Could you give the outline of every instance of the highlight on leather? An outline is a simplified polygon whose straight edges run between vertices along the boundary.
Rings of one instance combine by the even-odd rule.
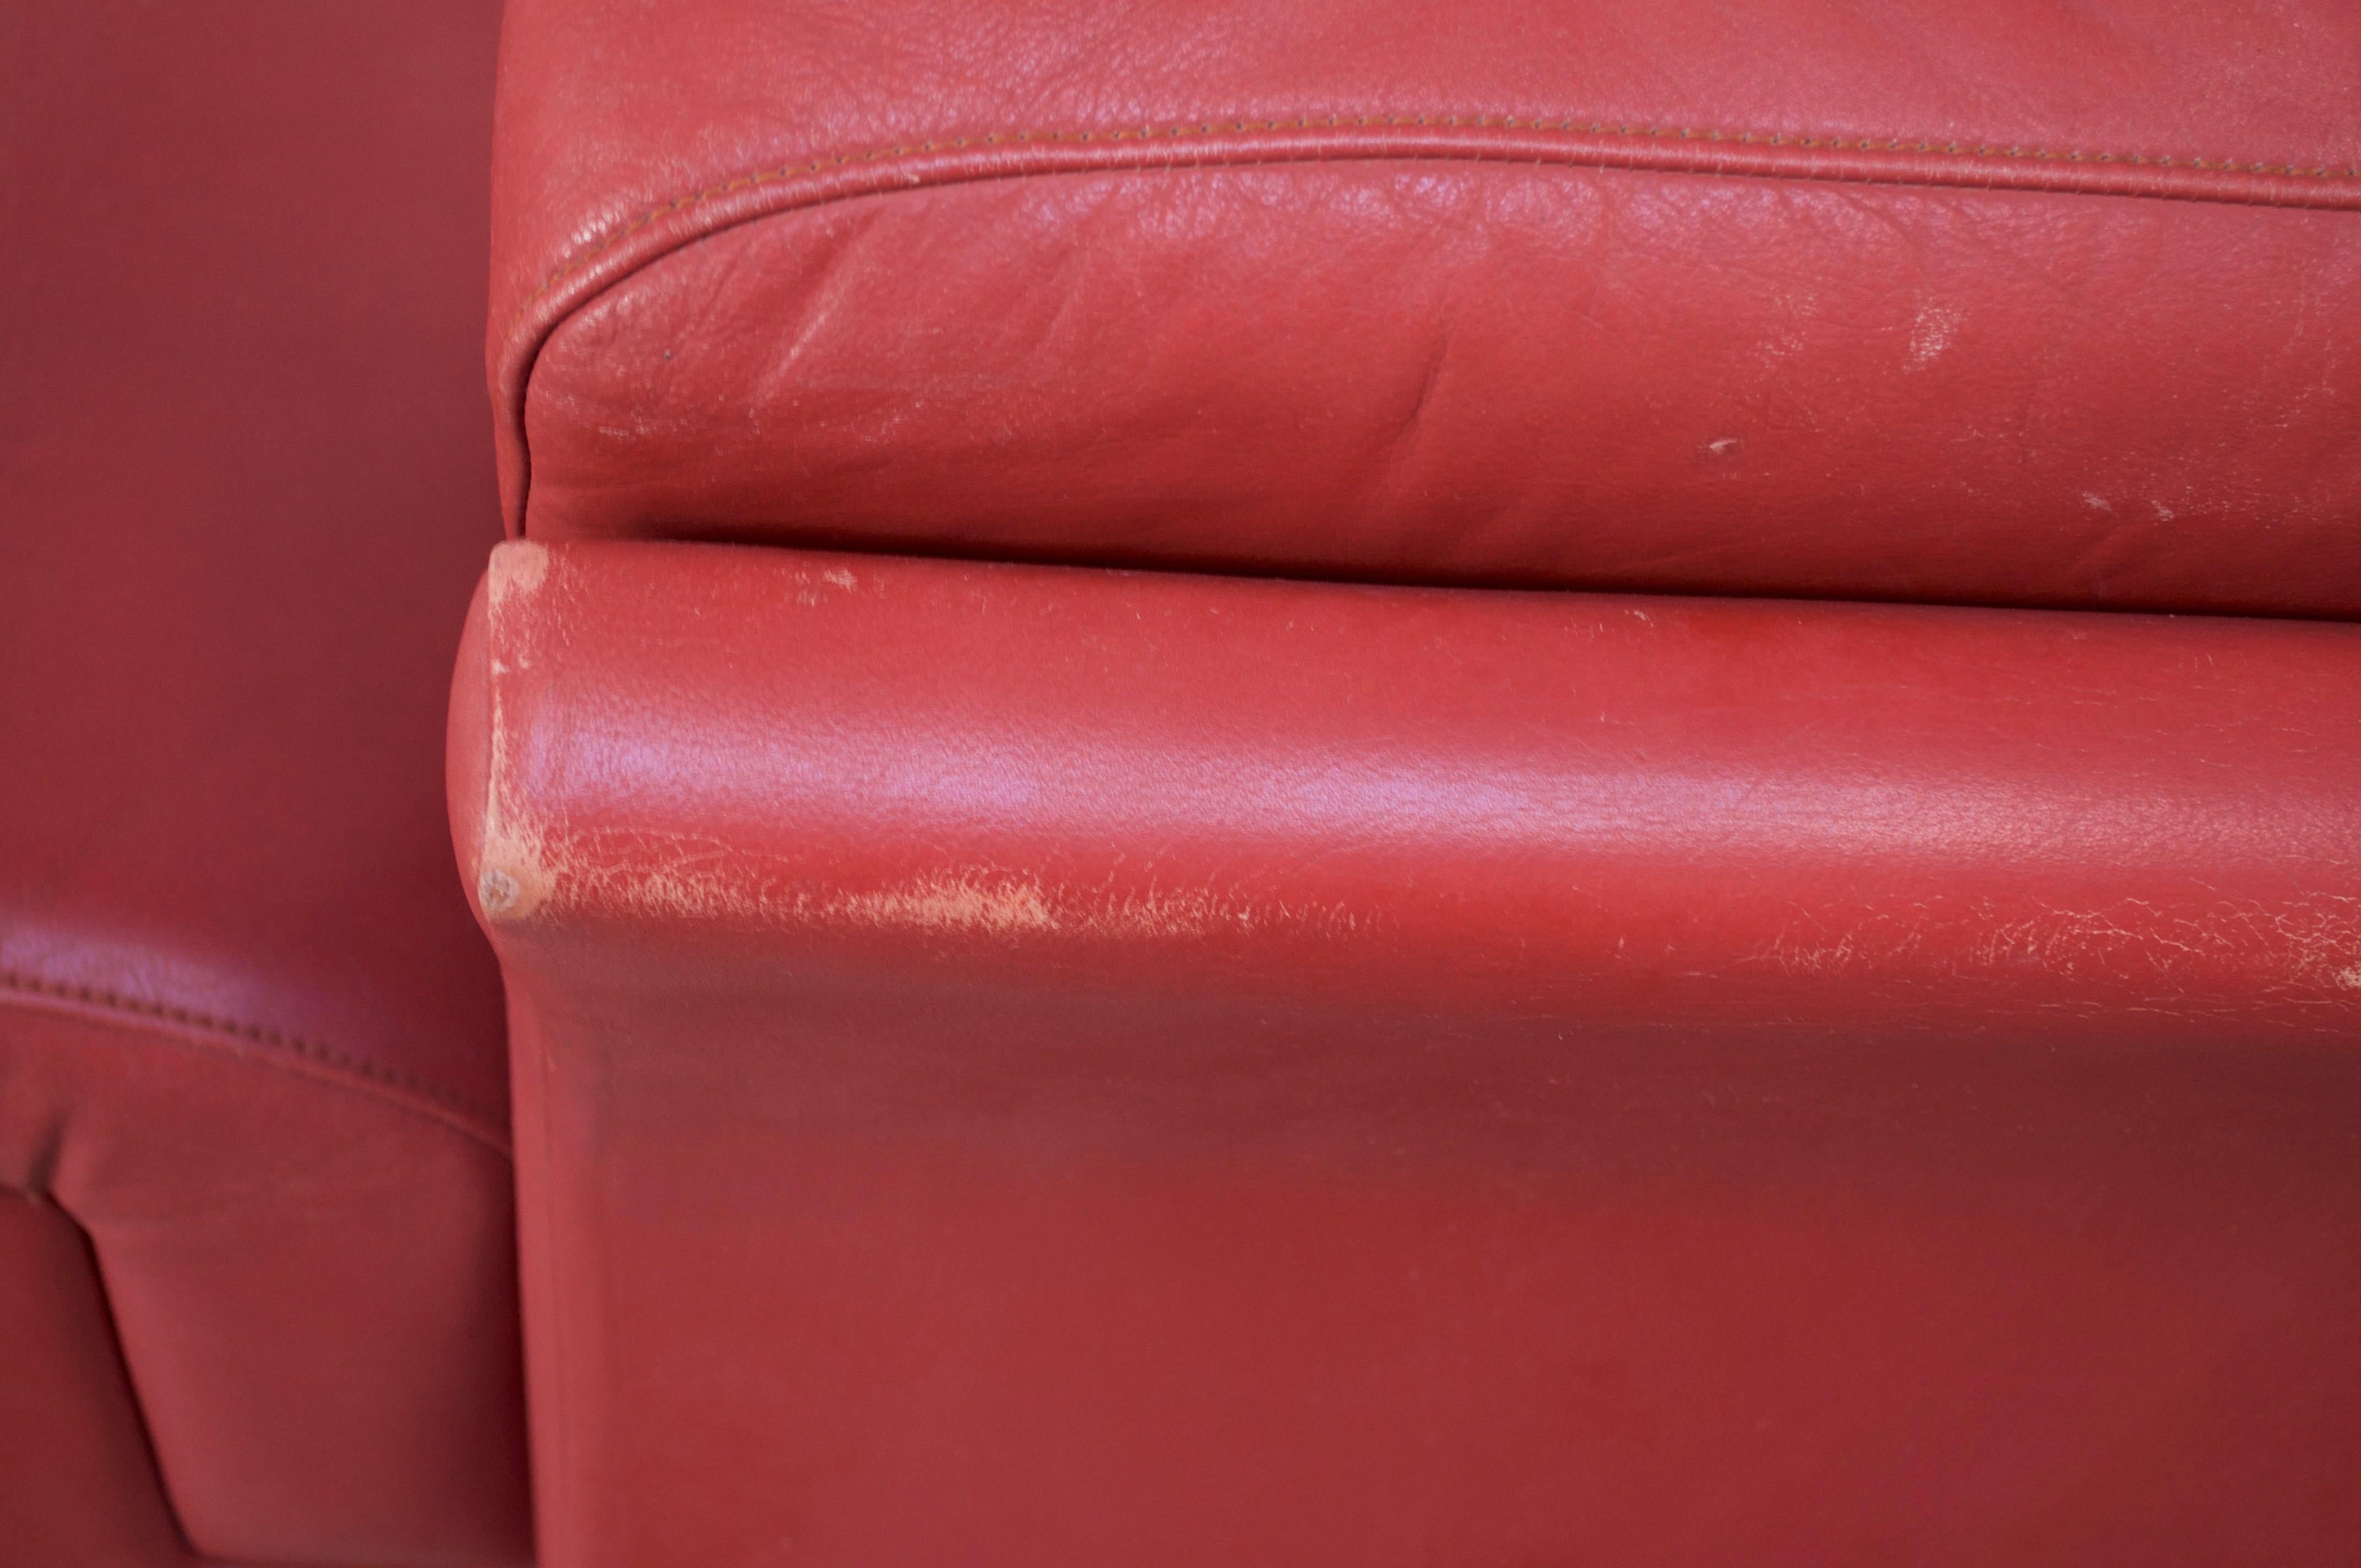
[[[1556,1009],[1582,1022],[1700,1025],[1947,1024],[2141,1037],[2255,1031],[2336,1036],[2361,1016],[2361,888],[2349,871],[2361,782],[2361,663],[2334,627],[1328,587],[731,550],[521,543],[496,553],[483,608],[481,816],[469,836],[479,909],[502,935],[646,927],[668,942],[767,941],[869,952],[898,939],[1012,977],[1050,963],[1125,970],[1144,942],[1186,968],[1378,995],[1417,981],[1466,1006]]]
[[[2111,1562],[2189,1551],[2308,1557],[2361,1527],[2343,1470],[2361,1444],[2361,1355],[2345,1327],[2361,1271],[2354,1140],[2361,1013],[2361,650],[2344,627],[2254,621],[1364,587],[679,544],[506,544],[477,603],[455,691],[452,786],[462,871],[510,981],[542,1551],[566,1564],[755,1560],[783,1541],[828,1561],[1426,1563],[1434,1553],[1744,1560],[1765,1543],[1918,1540],[1938,1517],[1960,1561],[1994,1561],[2068,1519]]]

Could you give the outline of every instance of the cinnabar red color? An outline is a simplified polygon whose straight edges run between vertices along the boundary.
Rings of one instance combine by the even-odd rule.
[[[454,689],[453,825],[511,986],[527,1310],[544,1552],[570,1568],[679,1561],[1399,1563],[1510,1561],[2336,1561],[2361,1527],[2361,1343],[2345,1327],[2360,1278],[2361,642],[2342,626],[1301,585],[688,546],[517,543],[497,554]]]
[[[784,10],[767,0],[517,0],[504,42],[490,361],[511,532],[545,540],[653,536],[1406,581],[2353,617],[2361,607],[2361,11],[2339,0],[2208,7],[1873,0],[1528,4],[1338,0],[1076,7],[1055,0]]]

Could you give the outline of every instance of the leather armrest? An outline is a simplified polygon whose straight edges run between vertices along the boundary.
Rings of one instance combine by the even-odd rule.
[[[546,1552],[569,1564],[752,1560],[781,1544],[824,1562],[1411,1563],[1569,1560],[1999,1560],[2070,1526],[2081,1562],[2222,1554],[2308,1560],[2360,1531],[2361,1352],[2348,1324],[2361,1270],[2354,1114],[2361,1105],[2361,638],[2315,624],[1362,588],[651,544],[514,545],[498,554],[460,674],[453,752],[463,860],[511,987],[526,1290]]]

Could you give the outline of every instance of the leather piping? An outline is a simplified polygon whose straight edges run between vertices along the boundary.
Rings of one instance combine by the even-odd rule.
[[[506,1158],[511,1155],[500,1118],[457,1095],[302,1038],[261,1026],[219,1019],[171,1005],[141,1001],[89,987],[66,985],[0,970],[0,991],[14,993],[0,1000],[181,1038],[189,1044],[253,1058],[402,1107],[444,1124]]]
[[[505,435],[518,457],[504,498],[511,535],[523,535],[531,469],[523,417],[526,388],[541,347],[566,315],[620,279],[680,247],[753,219],[882,192],[1058,173],[1392,159],[1488,161],[1806,181],[2148,197],[2249,205],[2361,211],[2361,165],[2338,168],[1896,137],[1883,139],[1479,115],[1333,115],[1090,130],[1016,131],[921,141],[787,163],[693,191],[653,207],[561,262],[517,309],[502,331],[497,379]]]

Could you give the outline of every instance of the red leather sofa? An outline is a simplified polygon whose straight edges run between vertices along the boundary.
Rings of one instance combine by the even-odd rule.
[[[10,226],[0,863],[0,1563],[2351,1562],[2361,1535],[2361,16],[2340,5],[1391,4],[802,6],[764,0],[523,0],[490,6],[136,8],[109,1],[0,19],[33,83],[0,117]],[[468,335],[484,320],[494,421],[486,442]]]

